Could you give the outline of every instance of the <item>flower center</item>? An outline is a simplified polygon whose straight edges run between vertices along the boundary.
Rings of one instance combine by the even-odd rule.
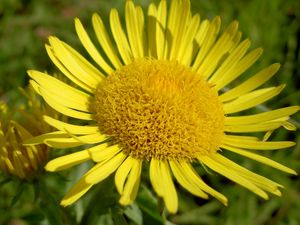
[[[201,76],[175,61],[156,60],[148,59],[140,59],[113,72],[104,82],[100,83],[96,90],[94,106],[95,114],[95,118],[98,123],[101,132],[111,137],[113,142],[120,145],[124,152],[136,158],[143,159],[150,159],[153,157],[158,159],[179,160],[192,160],[196,157],[218,151],[224,131],[224,114],[221,102],[218,99],[218,94]]]

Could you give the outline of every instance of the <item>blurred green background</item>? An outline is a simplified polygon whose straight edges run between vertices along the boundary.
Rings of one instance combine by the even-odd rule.
[[[27,69],[36,69],[50,73],[57,71],[47,56],[44,46],[49,35],[55,35],[85,54],[76,35],[73,22],[74,17],[79,17],[92,36],[91,16],[93,12],[98,12],[108,25],[108,11],[113,7],[118,9],[122,16],[124,12],[124,0],[109,1],[105,0],[0,0],[0,98],[12,105],[16,105],[21,97],[18,91],[18,86],[24,87],[28,84]],[[245,76],[246,77],[274,62],[280,62],[282,67],[275,77],[269,82],[268,86],[286,83],[287,87],[279,96],[257,109],[257,111],[300,104],[300,0],[294,0],[192,0],[192,11],[200,14],[202,19],[207,18],[211,19],[218,14],[222,17],[222,30],[233,20],[238,20],[244,38],[250,38],[252,42],[252,48],[263,47],[265,52],[260,59]],[[250,169],[275,180],[285,186],[282,198],[272,196],[270,201],[264,201],[243,188],[213,173],[209,175],[203,174],[204,178],[215,188],[228,196],[229,206],[225,207],[213,199],[207,201],[195,198],[180,188],[180,209],[178,214],[167,218],[170,223],[179,224],[254,225],[300,225],[300,182],[298,177],[291,176],[246,159],[233,155],[229,157]],[[89,210],[96,210],[96,215],[87,215],[84,211],[85,203],[80,203],[67,209],[45,207],[59,201],[65,191],[65,187],[75,182],[70,177],[76,177],[86,168],[77,168],[57,176],[46,174],[45,178],[50,185],[49,199],[38,202],[34,199],[33,187],[19,183],[7,184],[0,183],[0,224],[68,224],[84,215],[87,222],[81,224],[121,224],[125,217],[128,224],[140,224],[142,215],[144,224],[162,224],[156,205],[157,201],[147,183],[143,187],[139,197],[137,203],[123,214],[124,209],[116,209],[110,205],[110,195],[115,195],[104,187],[113,185],[109,179],[105,184],[99,186],[100,192],[109,198],[95,205],[89,205]],[[268,153],[266,155],[300,172],[300,113],[293,116],[293,123],[298,127],[298,131],[289,133],[281,129],[271,136],[272,140],[293,140],[298,144],[291,149]],[[10,203],[20,188],[26,190],[29,194],[22,195],[14,205]],[[141,4],[146,10],[150,0],[136,0],[135,3]],[[111,219],[107,210],[121,216],[122,219]],[[99,192],[99,190],[92,190],[84,200]],[[64,216],[65,211],[73,218],[69,219]],[[45,187],[37,186],[43,193]],[[54,219],[49,222],[51,215]]]

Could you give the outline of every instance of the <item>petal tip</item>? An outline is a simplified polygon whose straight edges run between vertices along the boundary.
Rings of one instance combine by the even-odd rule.
[[[276,72],[278,71],[281,66],[281,64],[279,63],[276,63],[272,64],[272,66]]]
[[[295,170],[291,169],[290,169],[289,173],[293,175],[298,176],[298,174]]]
[[[50,172],[54,172],[56,170],[51,166],[51,162],[50,162],[46,164],[44,168],[45,170]]]
[[[120,204],[124,206],[126,206],[132,204],[132,201],[127,197],[121,196],[119,200],[119,204]]]
[[[26,71],[28,75],[32,78],[32,74],[34,73],[34,70],[30,69]]]
[[[68,199],[62,199],[60,203],[61,206],[66,207],[72,204],[72,203],[67,200]]]

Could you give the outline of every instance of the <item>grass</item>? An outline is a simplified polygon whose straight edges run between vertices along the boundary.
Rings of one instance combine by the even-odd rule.
[[[73,17],[79,17],[91,33],[92,29],[90,20],[93,12],[99,12],[108,26],[108,12],[111,7],[119,8],[123,18],[123,0],[110,1],[85,0],[87,1],[73,0],[60,1],[56,0],[0,0],[0,98],[13,106],[18,106],[22,98],[18,91],[19,86],[24,87],[28,84],[27,69],[36,69],[51,72],[57,71],[47,56],[44,46],[49,35],[55,35],[81,51],[84,52],[75,33],[73,22]],[[76,224],[82,217],[86,219],[86,224],[126,224],[124,218],[132,222],[128,224],[140,224],[143,217],[144,224],[163,224],[157,208],[160,203],[148,188],[146,183],[143,187],[135,205],[124,210],[115,206],[116,196],[108,189],[112,184],[111,179],[94,189],[81,201],[74,206],[66,209],[60,208],[57,203],[67,188],[85,168],[79,167],[58,175],[46,174],[38,184],[31,185],[17,182],[0,183],[0,224]],[[265,52],[258,62],[246,73],[245,77],[274,62],[280,62],[282,67],[275,77],[269,82],[268,86],[286,83],[286,87],[279,97],[258,108],[257,111],[265,110],[292,105],[299,105],[300,99],[300,10],[300,2],[296,0],[274,0],[270,1],[252,0],[234,0],[222,1],[192,0],[192,11],[201,13],[201,18],[212,18],[217,15],[222,16],[222,30],[233,20],[238,20],[244,38],[250,38],[252,42],[252,48],[263,47]],[[180,210],[178,215],[168,217],[169,223],[190,225],[194,224],[229,225],[300,225],[300,182],[298,177],[290,176],[253,162],[234,155],[229,155],[241,164],[284,185],[283,198],[271,197],[271,201],[263,201],[253,194],[241,187],[230,182],[215,174],[204,176],[215,188],[229,197],[229,206],[225,207],[214,200],[200,200],[193,197],[181,188],[180,195]],[[273,140],[291,140],[297,143],[296,147],[288,150],[266,153],[267,156],[300,171],[300,132],[287,132],[282,129],[271,136]],[[89,199],[98,198],[105,193],[105,204],[92,204]],[[300,130],[300,113],[293,116],[294,123]],[[146,8],[148,0],[134,1]],[[47,185],[49,194],[37,194],[45,189]],[[5,179],[0,174],[0,181]],[[88,209],[93,212],[88,212],[83,209]],[[19,195],[22,189],[24,194]],[[34,196],[39,196],[37,201]]]

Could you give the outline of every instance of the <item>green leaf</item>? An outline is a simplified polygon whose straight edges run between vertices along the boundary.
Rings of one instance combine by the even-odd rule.
[[[12,180],[10,178],[6,178],[1,181],[0,182],[0,187],[1,187],[10,182]]]
[[[137,205],[137,203],[136,205],[135,203],[131,205],[125,208],[127,209],[124,210],[124,214],[135,223],[138,225],[143,225],[143,217],[142,212]]]
[[[110,214],[104,214],[100,216],[95,223],[92,224],[94,225],[114,225],[113,218],[112,220],[112,215]]]
[[[85,225],[89,224],[94,225],[96,220],[98,220],[100,216],[111,213],[110,212],[111,208],[115,207],[118,203],[117,202],[117,193],[113,187],[114,187],[114,180],[112,176],[105,180],[95,186],[90,192],[91,198],[89,198],[87,203],[84,209],[84,213],[81,219],[81,225]]]
[[[172,221],[179,224],[204,224],[208,225],[211,224],[215,224],[215,217],[214,213],[219,209],[220,205],[220,203],[214,201],[206,204],[202,206],[188,211],[179,215],[172,217]]]
[[[113,213],[112,216],[114,223],[114,225],[128,225],[127,221],[126,220],[121,212],[117,212],[119,213]]]
[[[21,217],[24,220],[30,224],[40,224],[43,219],[44,221],[45,217],[40,211],[33,211],[31,212],[30,212]]]
[[[65,209],[60,206],[57,200],[48,189],[46,185],[40,180],[40,182],[37,182],[36,185],[40,190],[39,195],[40,203],[40,207],[43,212],[47,218],[49,222],[49,224],[62,225],[70,224],[74,224],[75,221],[73,219],[68,213]]]
[[[143,215],[143,220],[145,225],[154,225],[152,224],[159,225],[164,225],[163,219],[162,218],[159,212],[158,207],[158,202],[157,200],[149,190],[143,185],[142,184],[136,201],[139,207],[142,211]]]
[[[16,194],[13,198],[10,205],[11,205],[11,207],[15,205],[19,200],[24,192],[24,191],[26,187],[25,183],[23,182],[17,182],[18,186],[17,189]]]

